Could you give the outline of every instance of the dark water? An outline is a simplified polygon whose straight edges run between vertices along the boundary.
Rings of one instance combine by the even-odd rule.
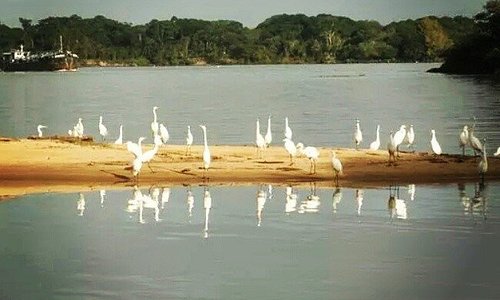
[[[124,68],[90,68],[71,73],[0,73],[0,136],[25,136],[34,134],[37,123],[47,125],[46,134],[65,134],[82,117],[88,134],[98,136],[97,128],[99,115],[103,116],[113,141],[117,137],[119,124],[123,124],[125,139],[137,140],[140,135],[149,137],[153,106],[159,106],[159,122],[167,123],[171,136],[171,143],[184,144],[187,124],[193,126],[195,143],[202,143],[201,131],[197,125],[203,123],[207,124],[210,144],[253,144],[255,140],[255,120],[259,117],[263,123],[263,132],[269,113],[273,118],[274,144],[282,145],[285,115],[289,117],[295,143],[302,142],[306,145],[352,147],[355,118],[359,118],[364,135],[362,146],[366,148],[375,138],[376,125],[381,124],[382,147],[385,147],[389,131],[398,129],[401,124],[414,125],[416,134],[416,150],[429,151],[430,129],[435,129],[444,152],[458,154],[458,135],[463,125],[472,123],[471,116],[478,117],[476,136],[488,138],[490,153],[500,145],[500,85],[485,78],[424,73],[435,64],[358,64],[353,65],[234,66],[212,67]]]
[[[0,299],[497,299],[500,294],[500,267],[497,262],[500,251],[500,188],[496,183],[484,186],[466,185],[389,187],[385,189],[342,190],[275,187],[271,191],[267,185],[242,187],[145,187],[135,193],[133,189],[117,191],[108,190],[101,200],[99,191],[81,193],[29,195],[0,203]],[[212,201],[205,197],[207,189]],[[388,204],[391,194],[395,201]]]

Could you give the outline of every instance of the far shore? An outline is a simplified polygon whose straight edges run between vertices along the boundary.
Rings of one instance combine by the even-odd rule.
[[[320,156],[315,174],[309,174],[310,164],[306,157],[296,157],[293,166],[283,146],[273,146],[267,149],[263,157],[259,159],[255,146],[234,146],[220,145],[210,146],[212,161],[206,177],[202,168],[202,157],[203,146],[197,145],[192,147],[192,153],[186,156],[186,145],[167,145],[162,147],[150,165],[154,173],[144,164],[137,183],[129,169],[133,156],[126,150],[126,146],[50,138],[38,139],[20,139],[0,138],[0,199],[14,196],[33,193],[86,191],[100,188],[115,189],[130,187],[136,185],[148,187],[154,185],[160,186],[193,185],[248,185],[252,184],[305,185],[314,182],[320,187],[332,188],[336,186],[331,161],[330,150],[335,150],[344,167],[344,174],[340,176],[339,183],[340,187],[385,187],[391,185],[420,184],[437,184],[475,182],[479,181],[478,167],[479,157],[455,155],[446,155],[434,156],[425,152],[403,153],[395,165],[388,165],[388,155],[386,150],[371,151],[342,148],[319,148]],[[500,181],[500,158],[488,157],[489,169],[485,177],[486,181]],[[150,149],[152,145],[144,145],[142,149]]]

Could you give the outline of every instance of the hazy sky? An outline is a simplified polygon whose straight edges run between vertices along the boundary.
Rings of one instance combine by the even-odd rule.
[[[303,13],[310,16],[322,13],[349,17],[356,20],[367,19],[376,20],[383,24],[394,21],[431,15],[444,16],[442,15],[454,16],[459,15],[472,16],[481,10],[487,0],[281,0],[277,1],[267,0],[240,1],[235,0],[82,0],[0,0],[0,22],[12,26],[19,27],[18,17],[22,17],[32,19],[34,23],[49,16],[68,16],[76,14],[86,18],[101,15],[123,22],[129,22],[135,24],[144,24],[153,19],[164,20],[169,19],[174,15],[181,18],[192,18],[208,20],[227,19],[238,21],[249,27],[253,27],[273,15],[284,13]]]

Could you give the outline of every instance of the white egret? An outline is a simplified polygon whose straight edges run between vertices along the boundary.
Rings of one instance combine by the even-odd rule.
[[[271,124],[271,117],[270,114],[268,118],[267,131],[264,138],[265,141],[266,147],[269,147],[272,141]]]
[[[42,125],[38,125],[37,127],[38,137],[41,138],[43,137],[42,129],[45,128],[47,128],[47,126]]]
[[[290,157],[290,165],[293,165],[294,162],[293,159],[297,154],[297,149],[293,141],[289,139],[285,138],[284,140],[283,138],[284,144],[284,146]]]
[[[473,127],[470,131],[469,129],[469,144],[473,149],[476,156],[477,152],[481,153],[483,150],[483,146],[480,141],[475,135],[474,137],[474,125]]]
[[[342,175],[343,173],[343,167],[341,162],[336,156],[336,154],[334,150],[331,150],[332,157],[331,160],[332,166],[334,173],[336,184],[337,188],[338,186],[338,181],[339,175]]]
[[[284,131],[285,138],[286,138],[290,140],[292,139],[292,131],[290,127],[289,126],[288,121],[288,117],[285,117],[285,133]]]
[[[199,125],[203,132],[204,140],[203,160],[203,167],[205,171],[205,175],[207,173],[210,166],[211,160],[210,150],[209,149],[207,139],[207,130],[205,125]]]
[[[151,124],[151,128],[153,135],[158,134],[159,129],[159,125],[157,121],[157,111],[159,107],[155,106],[153,108],[153,122]]]
[[[315,147],[309,146],[304,148],[304,146],[302,143],[298,143],[297,146],[297,151],[301,154],[307,157],[310,161],[310,174],[315,174],[316,172],[316,164],[319,157],[319,152],[317,148]]]
[[[123,125],[120,125],[119,130],[119,136],[114,143],[115,144],[119,145],[123,144]]]
[[[387,145],[387,149],[389,154],[389,165],[396,162],[396,155],[395,155],[397,148],[396,150],[396,145],[394,141],[394,132],[392,131],[390,132],[389,141]]]
[[[164,124],[160,124],[159,127],[160,136],[163,143],[164,144],[166,144],[168,141],[170,136],[166,126]]]
[[[156,154],[158,151],[159,145],[157,144],[155,144],[153,148],[145,152],[141,155],[141,159],[142,163],[147,163],[150,170],[154,173],[153,169],[150,166],[150,162]]]
[[[496,152],[493,154],[495,157],[500,155],[500,147],[498,147]]]
[[[460,133],[459,138],[459,145],[461,149],[462,147],[463,156],[465,156],[465,148],[466,146],[469,142],[469,136],[468,127],[469,126],[465,125]]]
[[[431,139],[431,147],[434,154],[438,155],[442,154],[442,150],[440,145],[436,138],[435,131],[433,128],[431,131],[432,138]]]
[[[406,135],[406,127],[405,125],[401,125],[399,130],[394,134],[394,142],[396,146],[396,151],[398,157],[399,155],[399,147],[402,143],[403,142]]]
[[[193,136],[191,132],[190,126],[188,124],[187,129],[186,144],[187,145],[186,154],[187,155],[191,153],[191,148],[193,141]]]
[[[413,144],[415,139],[415,135],[413,127],[413,125],[410,125],[410,127],[408,131],[407,132],[406,139],[407,137],[408,146],[409,148],[413,148]]]
[[[487,155],[486,152],[486,139],[483,139],[483,147],[482,156],[481,160],[478,165],[479,174],[480,174],[481,183],[485,182],[484,181],[484,176],[488,169]]]
[[[260,126],[259,119],[257,119],[256,124],[256,144],[258,157],[261,158],[263,157],[263,152],[266,146],[266,143],[264,138],[260,132]]]
[[[154,145],[158,145],[159,146],[163,145],[163,143],[160,135],[158,134],[152,134],[154,135],[153,140]]]
[[[126,142],[127,150],[133,154],[135,158],[140,158],[142,155],[142,141],[146,139],[145,137],[139,137],[138,142],[137,144],[130,141],[128,141]]]
[[[76,129],[76,134],[74,132],[74,135],[77,135],[80,138],[82,138],[84,134],[84,126],[82,120],[82,118],[79,118],[78,121],[77,125],[74,128],[75,131]]]
[[[379,149],[380,145],[380,137],[379,133],[380,129],[380,125],[377,125],[376,134],[376,140],[371,143],[370,146],[370,150],[372,150],[374,151]]]
[[[108,134],[108,131],[106,127],[104,126],[102,122],[103,118],[101,115],[99,118],[99,123],[98,127],[99,129],[99,133],[102,137],[103,142],[105,138]]]
[[[360,128],[360,123],[359,119],[356,119],[356,126],[354,135],[355,147],[357,151],[358,149],[358,147],[362,141],[362,132]]]

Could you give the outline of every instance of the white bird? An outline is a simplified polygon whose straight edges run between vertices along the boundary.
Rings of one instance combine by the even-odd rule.
[[[42,125],[38,125],[37,127],[38,137],[41,138],[42,138],[43,135],[42,130],[43,128],[47,128],[47,126]]]
[[[72,134],[77,136],[81,138],[82,138],[84,134],[84,126],[82,122],[82,118],[79,118],[78,121],[77,125],[74,128],[74,132],[76,132],[76,134],[74,133]]]
[[[141,155],[141,159],[142,163],[147,163],[150,170],[154,173],[153,169],[150,166],[150,162],[156,154],[158,151],[159,145],[157,144],[155,144],[153,148],[145,152]]]
[[[333,213],[336,213],[337,211],[337,207],[340,203],[342,199],[343,195],[341,189],[337,188],[336,189],[332,195],[332,201]]]
[[[257,153],[259,158],[262,158],[264,149],[265,149],[266,145],[266,143],[264,138],[260,132],[260,126],[259,119],[257,119],[256,124],[256,141]]]
[[[415,139],[415,135],[413,127],[413,125],[410,125],[410,127],[408,131],[407,132],[406,139],[407,137],[408,147],[411,148],[409,147],[413,148],[413,144]]]
[[[396,146],[397,157],[398,155],[399,157],[399,147],[402,143],[403,142],[406,135],[406,127],[405,125],[401,125],[399,130],[394,134],[394,142]]]
[[[99,123],[98,127],[99,129],[99,133],[102,137],[103,142],[105,138],[108,134],[108,131],[106,127],[104,126],[102,122],[103,118],[101,115],[99,118]]]
[[[166,126],[164,124],[160,124],[159,127],[160,136],[163,144],[166,144],[168,141],[170,136]]]
[[[126,142],[127,150],[133,154],[135,158],[140,158],[142,155],[142,141],[145,140],[145,137],[139,137],[138,142],[137,144],[130,141],[128,141]]]
[[[370,146],[370,150],[372,150],[374,151],[379,149],[380,145],[380,137],[379,133],[380,129],[380,125],[377,125],[376,134],[376,140],[371,143]]]
[[[294,162],[293,159],[297,154],[297,149],[293,141],[289,139],[286,138],[282,140],[284,141],[284,146],[289,155],[290,159],[290,165],[293,165]]]
[[[337,187],[338,185],[338,179],[339,175],[343,174],[343,167],[341,162],[336,156],[336,154],[334,150],[331,150],[332,157],[331,160],[332,165],[334,173],[336,184]]]
[[[151,124],[151,128],[153,135],[158,134],[159,129],[159,125],[157,121],[157,112],[156,112],[159,107],[155,106],[153,108],[153,122]]]
[[[271,124],[271,116],[268,117],[267,131],[264,138],[266,146],[267,147],[269,147],[272,141]]]
[[[203,160],[203,168],[205,169],[205,173],[207,172],[210,166],[211,160],[210,150],[209,149],[207,139],[207,133],[206,126],[204,125],[199,125],[203,132],[204,140]]]
[[[357,212],[358,216],[361,215],[361,208],[363,204],[364,194],[364,190],[360,189],[356,189],[355,196],[357,204]]]
[[[310,161],[310,174],[315,174],[316,172],[316,164],[319,157],[319,152],[317,148],[315,147],[309,146],[304,148],[304,146],[302,143],[298,143],[297,146],[297,151],[301,154],[307,157]]]
[[[479,162],[478,167],[479,173],[481,178],[481,182],[484,182],[484,176],[488,169],[487,155],[486,152],[486,139],[483,139],[483,148],[481,161]]]
[[[78,214],[79,216],[83,216],[85,208],[86,203],[85,200],[84,195],[81,193],[79,193],[79,199],[77,201],[77,206]]]
[[[289,187],[286,187],[286,195],[285,212],[287,215],[292,212],[296,211],[297,201],[297,194],[293,192],[293,190],[291,186],[287,186]]]
[[[435,131],[433,128],[431,131],[432,138],[431,139],[431,147],[434,154],[438,155],[442,154],[442,150],[440,145],[436,138]]]
[[[356,150],[358,149],[358,147],[362,141],[362,132],[360,128],[360,123],[359,119],[356,119],[356,126],[354,136],[354,138]]]
[[[163,142],[160,135],[158,134],[152,134],[154,135],[153,137],[153,141],[154,145],[158,145],[159,146],[163,145]]]
[[[498,147],[496,152],[493,154],[495,157],[500,155],[500,147]]]
[[[209,222],[209,216],[210,210],[212,207],[212,199],[209,191],[208,188],[204,191],[204,201],[205,217],[204,236],[204,238],[208,238]]]
[[[396,150],[396,145],[394,141],[394,132],[392,131],[390,132],[389,141],[387,145],[387,149],[389,154],[389,165],[391,165],[391,163],[395,163],[396,161],[396,155],[395,155],[397,148]]]
[[[475,135],[474,137],[474,127],[470,130],[469,131],[469,145],[473,148],[475,155],[478,151],[480,154],[483,150],[483,146],[480,141]]]
[[[461,149],[462,147],[463,156],[465,156],[465,148],[466,146],[469,142],[469,136],[468,127],[469,126],[465,125],[460,133],[459,138],[459,145]]]
[[[106,193],[106,191],[101,189],[99,192],[100,196],[100,203],[101,207],[104,207],[104,202],[105,198],[104,200]]]
[[[257,193],[256,201],[257,207],[256,211],[257,213],[257,226],[260,227],[261,225],[262,219],[262,215],[264,207],[266,202],[267,196],[265,191],[261,188]]]
[[[285,138],[286,138],[290,140],[292,139],[292,131],[290,127],[289,126],[288,121],[288,117],[285,117],[285,133],[284,131]]]
[[[119,145],[123,144],[123,125],[120,125],[119,130],[119,136],[114,143],[115,144]]]
[[[141,170],[142,166],[142,161],[141,157],[137,157],[133,160],[132,165],[132,173],[134,177],[138,180],[138,176]]]
[[[190,154],[191,150],[191,148],[193,141],[193,136],[191,132],[190,126],[188,124],[187,128],[188,128],[186,140],[187,149],[186,150],[186,155]]]

